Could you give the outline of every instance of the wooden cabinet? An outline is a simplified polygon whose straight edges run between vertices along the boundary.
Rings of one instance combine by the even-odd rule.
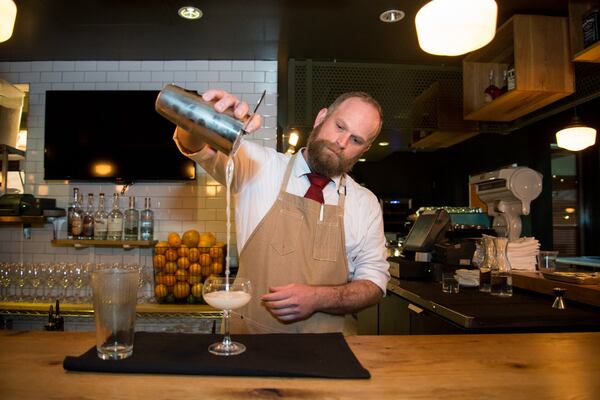
[[[600,41],[598,41],[588,47],[584,48],[582,21],[584,16],[591,10],[600,9],[600,1],[574,0],[569,0],[569,22],[570,40],[572,57],[572,61],[577,62],[591,62],[600,63]]]
[[[567,18],[535,15],[515,15],[498,29],[492,42],[483,48],[466,56],[463,61],[463,91],[464,95],[463,110],[465,119],[483,121],[512,121],[573,93],[575,89],[573,66],[571,62]],[[490,102],[485,102],[484,90],[490,85],[490,71],[494,71],[495,86],[502,87],[504,72],[512,65],[515,71],[515,87]]]
[[[411,109],[410,115],[412,130],[411,147],[422,149],[431,149],[446,148],[470,138],[478,134],[478,123],[473,121],[465,121],[462,116],[461,109],[462,88],[460,81],[440,80],[433,84],[416,98]]]

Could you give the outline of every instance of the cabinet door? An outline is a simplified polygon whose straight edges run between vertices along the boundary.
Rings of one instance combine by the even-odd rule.
[[[466,329],[459,326],[431,312],[411,304],[409,306],[410,314],[409,318],[410,322],[410,334],[413,335],[452,334],[466,333]]]
[[[380,305],[376,304],[357,313],[357,320],[358,324],[357,329],[357,333],[360,335],[378,335],[378,309]]]
[[[387,335],[410,334],[410,328],[409,313],[408,304],[410,303],[394,293],[388,291],[387,296],[380,301],[379,308],[379,335]]]

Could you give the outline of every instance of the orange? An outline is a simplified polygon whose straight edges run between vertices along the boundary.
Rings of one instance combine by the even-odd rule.
[[[163,284],[164,282],[164,274],[162,273],[157,273],[155,276],[154,281],[155,279],[155,284]]]
[[[194,297],[199,298],[203,297],[202,296],[203,283],[197,283],[193,285],[191,289],[191,293]]]
[[[189,248],[185,245],[183,244],[177,249],[177,253],[179,257],[188,257],[189,255]]]
[[[215,275],[219,275],[222,274],[223,270],[223,266],[221,262],[216,261],[211,264],[211,273]]]
[[[188,283],[184,282],[179,282],[175,284],[173,291],[174,296],[179,299],[184,298],[185,298],[189,295],[190,291],[190,287]]]
[[[195,248],[189,248],[189,258],[191,262],[197,262],[199,259],[200,252],[199,252],[198,248],[193,247]]]
[[[186,281],[187,283],[188,276],[189,276],[187,271],[183,269],[177,269],[175,275],[177,281]]]
[[[153,258],[153,263],[154,267],[159,268],[159,269],[164,267],[165,265],[166,260],[165,255],[160,254],[156,254]]]
[[[174,249],[168,249],[165,253],[166,260],[169,261],[176,261],[178,257],[177,251]]]
[[[183,269],[187,269],[190,265],[189,259],[185,257],[182,257],[177,260],[177,264],[178,268]]]
[[[191,263],[189,267],[189,271],[190,275],[200,276],[201,274],[201,265],[197,263]]]
[[[165,241],[161,241],[157,243],[155,247],[155,253],[158,254],[164,254],[166,251],[168,247],[168,243]]]
[[[168,290],[166,285],[162,284],[157,284],[155,287],[154,291],[156,296],[157,297],[161,298],[166,296],[168,294]]]
[[[217,259],[222,258],[223,254],[223,247],[222,247],[215,245],[210,248],[209,253],[212,258],[216,258]]]
[[[190,275],[188,279],[189,284],[203,283],[202,282],[202,276],[200,275]]]
[[[212,269],[210,265],[210,264],[206,265],[203,265],[201,270],[202,272],[202,277],[205,278],[206,278],[212,274]]]
[[[171,274],[165,274],[162,278],[163,284],[169,287],[174,285],[176,283],[176,279],[175,275]]]
[[[197,246],[200,239],[200,235],[198,231],[194,230],[189,230],[185,232],[184,233],[182,237],[182,243],[191,248],[191,247],[195,247]]]
[[[210,264],[212,260],[209,254],[205,253],[206,254],[201,254],[199,260],[199,264],[203,266],[206,266]]]
[[[170,232],[168,235],[167,241],[169,246],[174,247],[181,245],[181,239],[179,235],[175,232]]]
[[[177,266],[176,262],[175,262],[170,261],[165,263],[164,271],[168,274],[172,274],[173,273],[177,270]]]
[[[212,233],[208,232],[205,232],[200,235],[198,247],[209,247],[213,246],[216,242],[216,238],[215,237]]]

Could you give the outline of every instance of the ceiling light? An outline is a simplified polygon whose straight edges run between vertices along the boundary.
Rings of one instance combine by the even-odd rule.
[[[389,146],[389,142],[383,141],[381,142],[379,142],[378,145],[383,147],[388,146]]]
[[[298,144],[299,136],[297,132],[293,131],[290,134],[288,141],[288,144],[292,146],[296,146]]]
[[[586,126],[576,114],[573,117],[567,126],[556,133],[557,146],[572,151],[579,151],[595,144],[596,140],[596,129]]]
[[[495,34],[498,7],[494,0],[432,0],[421,8],[416,15],[415,20],[419,45],[425,52],[436,55],[455,56],[464,54],[485,46],[492,40]]]
[[[0,42],[7,41],[12,35],[17,13],[17,8],[13,0],[0,0]]]
[[[359,157],[358,162],[366,162],[366,158],[360,158]]]
[[[387,10],[380,14],[379,18],[382,22],[387,23],[393,23],[397,22],[401,20],[405,17],[405,12],[401,10],[397,10],[393,9],[391,10]]]
[[[181,7],[178,11],[178,15],[183,18],[185,19],[194,20],[201,18],[203,16],[203,12],[199,9],[197,7],[189,6],[183,6],[185,7]]]

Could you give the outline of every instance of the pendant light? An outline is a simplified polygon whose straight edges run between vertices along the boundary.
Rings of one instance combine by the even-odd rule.
[[[0,0],[0,42],[7,41],[12,35],[13,30],[15,22],[17,10],[16,4],[11,0]]]
[[[436,55],[455,56],[464,54],[485,46],[493,39],[496,30],[497,12],[497,3],[493,0],[432,0],[421,8],[416,15],[415,20],[419,45],[425,52]]]
[[[578,117],[575,110],[575,114],[567,125],[556,133],[556,138],[558,147],[573,151],[580,151],[595,144],[596,140],[596,129],[595,129],[584,124],[582,120]]]

